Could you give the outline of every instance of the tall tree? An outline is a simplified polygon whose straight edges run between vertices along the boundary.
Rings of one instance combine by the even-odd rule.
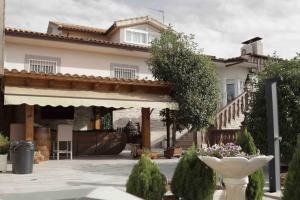
[[[292,157],[296,145],[297,135],[300,131],[300,57],[299,55],[294,58],[289,60],[272,59],[267,64],[263,72],[260,73],[258,77],[258,81],[255,86],[257,88],[253,95],[253,99],[251,103],[251,109],[249,113],[246,113],[244,123],[254,139],[256,145],[263,154],[268,154],[267,131],[266,103],[265,98],[265,79],[282,76],[284,81],[280,81],[277,86],[278,102],[279,132],[282,139],[280,143],[281,159],[282,162],[289,163]]]
[[[219,100],[219,92],[217,84],[218,81],[215,67],[210,58],[202,54],[197,51],[197,45],[194,41],[194,36],[176,32],[171,28],[169,28],[162,33],[160,38],[153,41],[150,50],[151,56],[148,61],[151,71],[156,79],[169,82],[172,86],[172,90],[171,95],[174,100],[178,102],[179,109],[175,112],[172,115],[175,122],[187,128],[195,131],[208,126],[215,114]]]

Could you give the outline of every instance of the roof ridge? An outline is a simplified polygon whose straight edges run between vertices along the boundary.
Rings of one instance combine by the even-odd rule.
[[[79,30],[79,31],[84,29],[84,31],[95,32],[105,33],[105,32],[107,29],[95,27],[96,26],[89,26],[71,23],[65,22],[53,21],[49,21],[49,25],[51,23],[55,24],[59,26],[61,26],[62,29],[72,29]]]

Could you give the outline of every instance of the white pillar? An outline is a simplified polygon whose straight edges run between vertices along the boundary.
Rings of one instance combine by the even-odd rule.
[[[223,179],[226,189],[226,200],[246,200],[246,190],[249,180],[248,181],[248,176],[245,177],[241,179],[239,178],[225,178]]]

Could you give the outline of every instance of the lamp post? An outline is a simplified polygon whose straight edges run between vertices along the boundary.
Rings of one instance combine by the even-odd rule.
[[[269,155],[273,155],[275,157],[270,161],[269,166],[269,182],[270,192],[275,192],[280,190],[280,142],[281,138],[279,135],[278,111],[277,90],[277,83],[278,81],[282,81],[282,77],[276,77],[278,78],[273,78],[265,80],[265,96],[266,100],[267,120],[268,143],[268,149]]]

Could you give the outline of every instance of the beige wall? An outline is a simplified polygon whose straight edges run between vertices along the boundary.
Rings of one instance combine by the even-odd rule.
[[[0,0],[0,75],[4,74],[3,73],[4,56],[4,28],[5,8],[5,0]]]
[[[227,67],[224,65],[219,65],[217,69],[218,76],[219,80],[219,86],[221,94],[221,106],[225,106],[227,103],[227,99],[226,84],[227,80],[233,80],[233,81],[235,85],[235,93],[237,97],[240,93],[241,95],[241,89],[243,92],[243,89],[241,85],[240,86],[240,81],[245,81],[246,78],[248,73],[249,73],[249,69],[246,67],[238,66],[238,65]]]
[[[139,78],[147,78],[151,80],[152,76],[145,61],[146,61],[146,58],[137,57],[121,55],[108,54],[93,52],[67,49],[59,48],[47,47],[24,44],[20,44],[8,42],[6,47],[5,56],[5,68],[12,69],[24,70],[28,67],[25,63],[25,55],[32,55],[53,57],[57,57],[61,59],[61,65],[58,69],[58,72],[62,73],[66,73],[82,75],[86,75],[103,76],[108,77],[111,75],[110,71],[110,67],[112,63],[139,66]]]

